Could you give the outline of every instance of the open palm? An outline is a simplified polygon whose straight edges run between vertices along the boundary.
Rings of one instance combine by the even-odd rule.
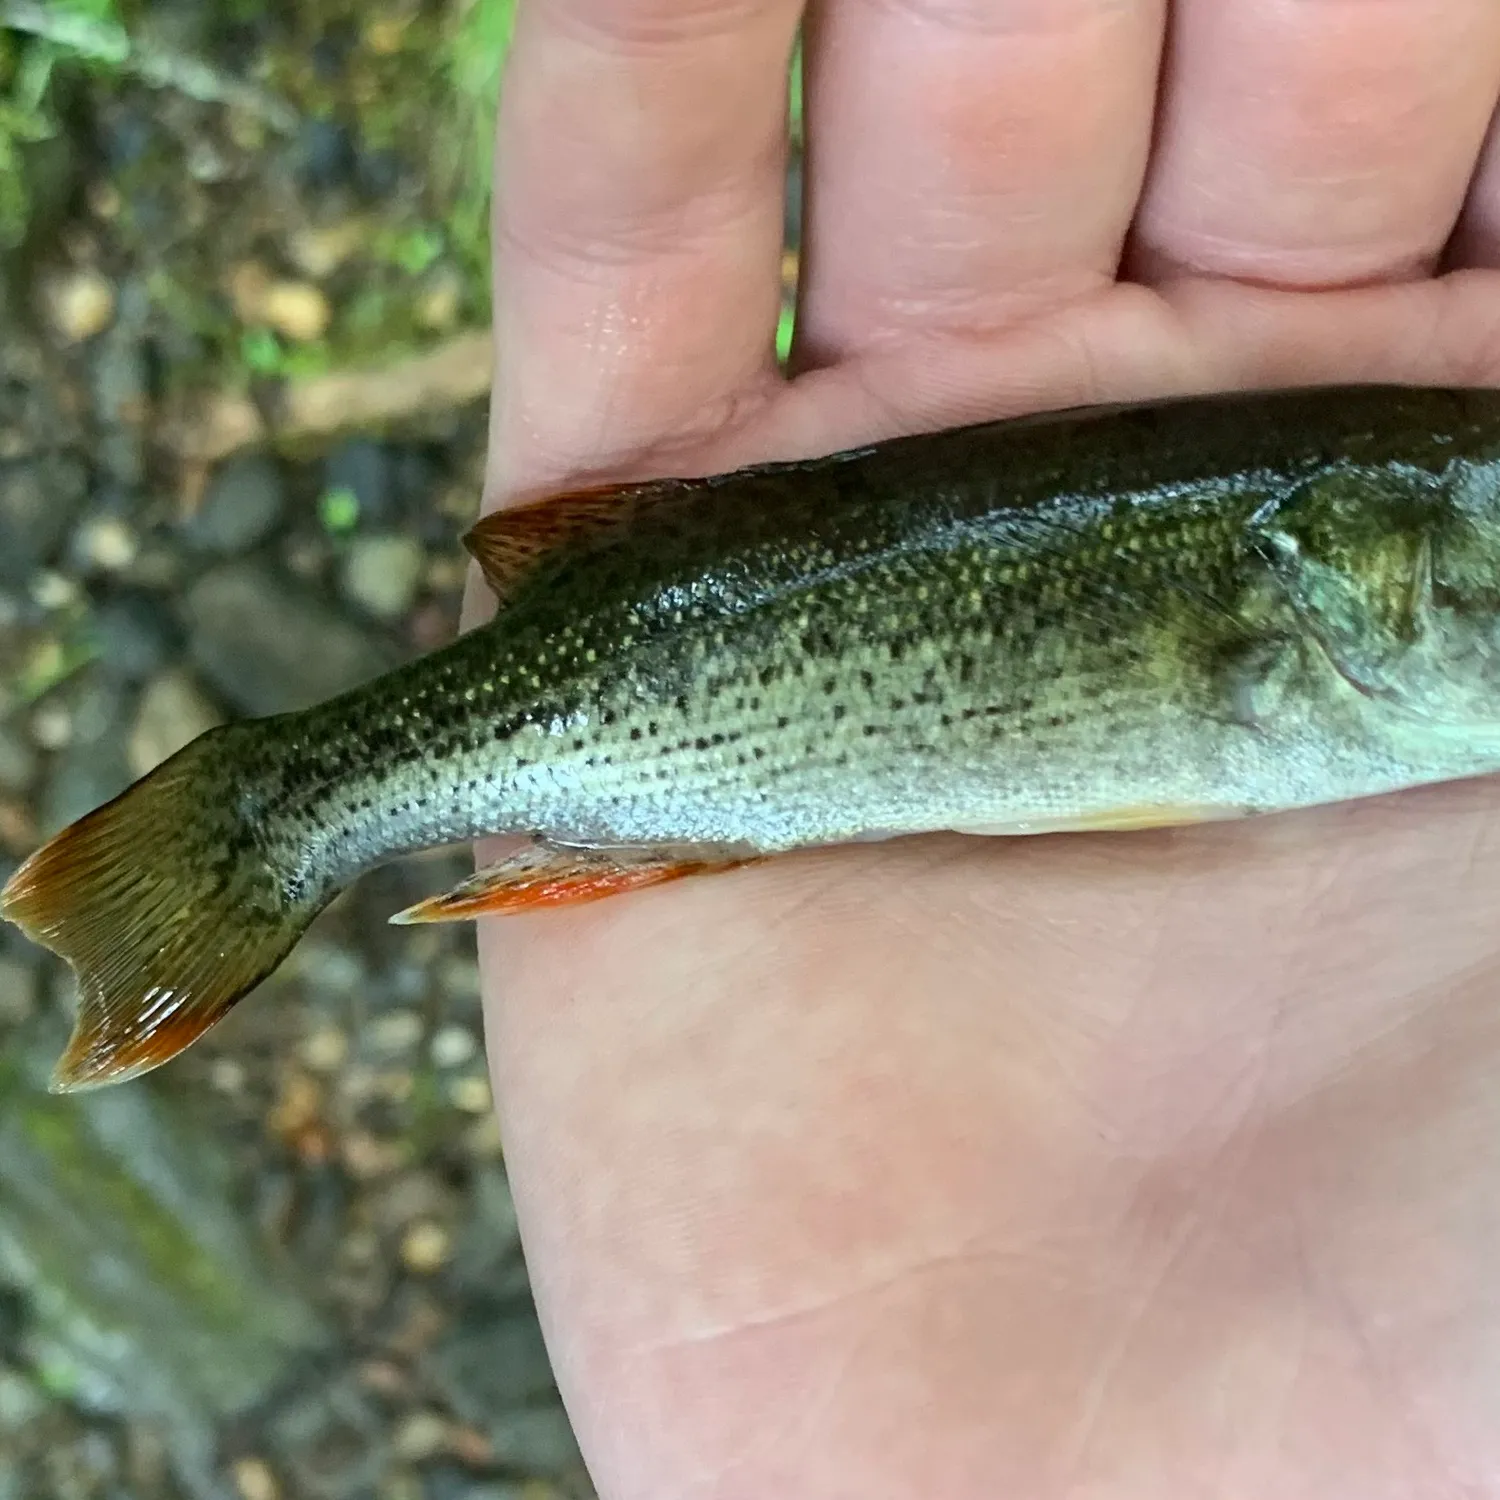
[[[809,854],[580,910],[483,924],[493,1064],[514,1185],[557,1371],[601,1493],[615,1500],[907,1499],[1500,1497],[1500,793],[1476,782],[1311,813],[1162,834],[916,840]],[[1499,378],[1500,167],[1481,153],[1500,89],[1500,5],[1479,0],[1097,0],[825,0],[808,19],[808,202],[796,379],[775,369],[785,63],[801,7],[792,0],[535,0],[521,7],[501,126],[491,504],[589,475],[701,472],[1031,409],[1178,392],[1345,380],[1488,384]]]

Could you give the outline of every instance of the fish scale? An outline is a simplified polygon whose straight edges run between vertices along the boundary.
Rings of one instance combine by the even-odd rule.
[[[323,905],[365,869],[405,852],[501,832],[539,836],[539,846],[401,916],[403,920],[445,919],[595,898],[796,848],[938,830],[1008,834],[1141,827],[1282,811],[1500,769],[1500,392],[1371,386],[1192,398],[1058,413],[894,440],[820,459],[577,493],[485,519],[469,538],[499,601],[493,619],[441,650],[302,713],[219,727],[39,850],[5,888],[4,912],[73,963],[83,1004],[57,1085],[77,1088],[135,1075],[181,1050],[277,965]]]

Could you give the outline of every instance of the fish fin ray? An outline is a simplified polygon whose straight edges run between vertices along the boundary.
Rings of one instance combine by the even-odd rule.
[[[124,793],[62,830],[27,859],[0,893],[0,912],[35,941],[64,958],[77,978],[79,1006],[72,1035],[52,1077],[53,1092],[67,1092],[125,1081],[169,1061],[205,1033],[283,960],[322,903],[291,900],[252,843],[224,838],[235,816],[223,785],[222,736],[250,728],[230,726],[206,734]]]
[[[498,915],[579,905],[648,888],[691,876],[721,872],[752,863],[762,856],[720,846],[668,848],[634,847],[606,848],[562,845],[544,841],[464,879],[449,891],[424,900],[390,917],[392,924],[405,925],[468,920],[483,915]]]
[[[464,535],[463,544],[479,565],[487,583],[497,598],[503,600],[548,556],[571,543],[617,527],[632,502],[648,502],[677,492],[692,481],[660,480],[605,484],[556,493],[518,506],[496,510],[483,517]]]
[[[1162,803],[1124,805],[1076,813],[1016,819],[1010,822],[968,827],[956,831],[979,835],[1032,835],[1081,832],[1136,831],[1188,826],[1208,822],[1233,820],[1253,815],[1256,809],[1241,805],[1219,804],[1179,804]]]

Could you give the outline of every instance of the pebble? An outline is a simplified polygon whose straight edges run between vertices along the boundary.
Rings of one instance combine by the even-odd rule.
[[[111,222],[118,218],[124,203],[123,197],[116,185],[105,178],[91,183],[87,191],[87,201],[90,211],[97,217],[107,222]]]
[[[420,544],[414,538],[392,534],[360,537],[353,542],[344,562],[342,579],[345,592],[351,600],[381,620],[397,620],[411,608],[423,575],[425,556]]]
[[[98,339],[91,365],[92,408],[98,425],[91,453],[100,475],[126,491],[138,491],[145,473],[144,427],[151,407],[151,376],[146,348],[147,331],[152,312],[151,297],[139,279],[122,282],[114,325]]]
[[[62,691],[66,695],[73,726],[73,738],[81,743],[94,745],[111,738],[121,739],[128,697],[117,684],[112,683],[102,674],[90,670],[73,677]]]
[[[183,529],[188,542],[199,549],[226,555],[250,550],[266,540],[278,527],[285,511],[286,495],[281,469],[271,455],[251,452],[234,455],[218,468],[209,483],[200,506]]]
[[[439,972],[440,983],[446,992],[456,998],[477,1001],[480,994],[480,970],[476,960],[464,957],[453,957],[444,961]]]
[[[309,282],[277,281],[267,287],[261,300],[261,316],[272,329],[295,342],[311,342],[320,338],[328,329],[332,316],[332,309],[326,296],[317,286]]]
[[[243,1500],[279,1500],[281,1493],[280,1487],[270,1467],[261,1458],[246,1458],[238,1459],[233,1466],[233,1474],[236,1487]]]
[[[499,1162],[505,1154],[498,1117],[492,1110],[479,1117],[463,1136],[463,1146],[468,1156],[479,1162]]]
[[[483,1424],[498,1463],[534,1473],[561,1475],[576,1471],[583,1462],[573,1431],[562,1405],[547,1405],[499,1412]]]
[[[231,165],[225,154],[210,137],[200,135],[193,138],[188,147],[185,164],[189,175],[195,181],[210,185],[223,181],[231,172]]]
[[[6,1369],[0,1369],[0,1431],[14,1432],[24,1428],[46,1411],[49,1402],[32,1383],[20,1374]]]
[[[429,560],[425,580],[427,588],[434,593],[458,593],[466,581],[469,564],[460,556],[441,555]]]
[[[373,199],[383,199],[392,195],[400,184],[402,176],[402,161],[394,151],[379,149],[365,149],[359,153],[356,162],[356,182],[362,193]]]
[[[349,1043],[346,1033],[336,1026],[322,1025],[306,1037],[299,1048],[299,1055],[305,1066],[316,1072],[330,1072],[336,1070],[347,1056]]]
[[[44,750],[55,751],[63,748],[71,742],[73,735],[72,715],[66,705],[60,702],[48,702],[39,706],[32,715],[30,723],[32,738]]]
[[[35,1009],[35,972],[30,965],[12,956],[0,956],[0,1023],[13,1026],[25,1021]]]
[[[68,608],[79,601],[83,593],[75,579],[51,569],[42,569],[34,575],[30,589],[32,600],[42,609],[48,612],[57,612]]]
[[[330,606],[316,591],[302,586],[267,563],[249,558],[207,571],[189,588],[184,603],[192,657],[207,681],[235,707],[251,714],[267,714],[315,704],[373,677],[395,663],[395,653]]]
[[[352,137],[347,127],[331,120],[310,119],[303,124],[298,142],[299,174],[307,185],[316,188],[335,187],[346,181],[354,170],[357,155]]]
[[[358,1371],[361,1382],[374,1392],[386,1398],[399,1398],[405,1394],[409,1386],[408,1378],[399,1365],[380,1359],[372,1359],[361,1363]]]
[[[222,717],[206,698],[188,673],[179,669],[171,669],[155,677],[143,690],[127,744],[127,758],[134,776],[143,776],[202,733],[222,722]]]
[[[373,1096],[384,1099],[393,1104],[403,1104],[410,1098],[414,1090],[414,1080],[411,1072],[404,1068],[376,1073],[373,1080]]]
[[[94,614],[95,637],[98,642],[100,664],[117,680],[132,683],[148,680],[178,654],[180,643],[171,613],[147,592],[135,590],[115,592],[96,607]]]
[[[553,1395],[555,1384],[549,1357],[531,1303],[515,1296],[503,1302],[491,1303],[484,1318],[458,1318],[431,1354],[431,1368],[436,1387],[460,1418],[481,1425],[495,1439],[493,1420],[523,1404]]]
[[[0,798],[0,848],[18,860],[33,851],[40,841],[40,830],[27,801],[12,799]],[[15,866],[5,863],[4,867],[7,878]]]
[[[345,1166],[354,1178],[366,1181],[381,1177],[400,1169],[407,1162],[408,1151],[401,1143],[381,1140],[370,1133],[355,1130],[344,1134],[340,1148]]]
[[[76,543],[79,554],[85,563],[98,571],[116,573],[123,571],[133,563],[138,555],[139,545],[136,533],[122,518],[111,516],[102,516],[91,519],[80,528]]]
[[[488,1081],[483,1075],[469,1075],[452,1081],[449,1088],[449,1096],[454,1106],[465,1113],[477,1115],[490,1111],[493,1102],[491,1089]]]
[[[81,268],[53,278],[44,291],[48,314],[55,331],[68,343],[84,342],[102,332],[113,320],[116,302],[114,286],[102,273],[93,268]]]
[[[344,439],[329,454],[324,465],[323,492],[348,491],[357,501],[358,519],[366,525],[388,523],[395,515],[397,493],[390,452],[385,445],[370,438],[355,436]]]
[[[321,1111],[321,1091],[317,1082],[305,1073],[291,1072],[284,1078],[279,1097],[268,1116],[267,1123],[272,1132],[285,1138],[294,1137],[318,1121]]]
[[[132,779],[123,745],[124,733],[118,733],[102,742],[92,743],[80,739],[72,741],[61,750],[52,766],[40,804],[39,820],[43,834],[50,835],[119,794]]]
[[[471,1060],[479,1047],[469,1028],[458,1025],[448,1025],[441,1028],[433,1038],[430,1049],[431,1058],[436,1066],[446,1068],[458,1067]]]
[[[6,543],[0,550],[0,580],[15,584],[26,583],[38,567],[51,560],[69,533],[88,491],[88,476],[80,460],[67,452],[54,453],[0,464],[0,532]]]
[[[365,44],[374,54],[391,57],[401,51],[413,17],[410,9],[397,9],[374,15],[365,23],[363,37]]]
[[[231,1095],[239,1093],[245,1086],[247,1077],[244,1065],[234,1058],[222,1057],[214,1059],[210,1069],[210,1082],[217,1091]]]
[[[430,1274],[440,1269],[447,1261],[451,1248],[451,1237],[442,1226],[431,1220],[419,1220],[408,1228],[402,1238],[400,1250],[402,1262],[411,1271],[417,1274]]]
[[[238,262],[227,271],[225,283],[236,317],[242,324],[254,324],[264,321],[264,299],[272,281],[271,273],[258,261]]]
[[[348,949],[335,943],[312,936],[295,949],[287,967],[287,973],[294,973],[308,987],[324,991],[333,996],[350,996],[365,983],[365,970],[359,957]]]
[[[438,1413],[430,1411],[416,1411],[403,1418],[394,1433],[394,1447],[397,1455],[407,1462],[419,1463],[445,1450],[448,1445],[448,1422]]]
[[[455,268],[444,266],[430,273],[415,300],[413,307],[415,319],[419,326],[431,332],[447,332],[456,325],[461,311],[464,287],[462,278]]]
[[[288,258],[304,275],[315,281],[321,281],[337,270],[364,241],[368,233],[366,225],[357,218],[348,218],[328,225],[299,227],[290,237],[287,246]]]
[[[35,778],[38,760],[32,745],[19,733],[13,724],[0,721],[0,791],[22,793],[28,789]]]
[[[422,1019],[416,1012],[408,1010],[397,1010],[376,1018],[366,1029],[372,1048],[382,1053],[393,1055],[413,1048],[420,1039],[424,1028]]]

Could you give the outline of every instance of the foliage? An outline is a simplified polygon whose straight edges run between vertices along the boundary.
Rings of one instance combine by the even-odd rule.
[[[456,120],[451,182],[447,185],[452,206],[448,221],[453,243],[466,272],[482,286],[487,286],[490,244],[489,225],[495,120],[504,65],[513,32],[517,0],[470,0],[461,10],[448,47],[447,73]]]

